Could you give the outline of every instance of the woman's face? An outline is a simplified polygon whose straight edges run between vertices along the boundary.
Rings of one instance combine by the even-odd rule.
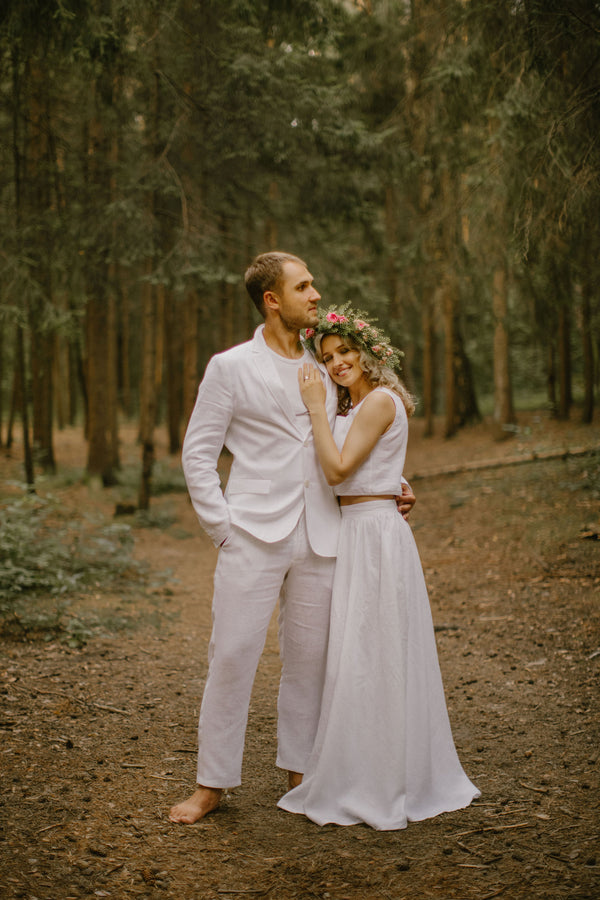
[[[363,371],[359,364],[359,350],[348,346],[339,335],[328,335],[322,339],[321,346],[322,359],[330,376],[336,384],[349,388],[359,379],[363,378]]]

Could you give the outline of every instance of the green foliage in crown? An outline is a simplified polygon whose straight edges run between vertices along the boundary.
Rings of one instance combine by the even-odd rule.
[[[354,309],[347,303],[339,307],[331,306],[327,309],[319,311],[319,322],[315,328],[306,328],[304,336],[304,343],[314,354],[315,350],[315,337],[319,334],[327,335],[332,334],[352,338],[358,345],[378,361],[396,371],[401,371],[401,359],[405,354],[392,345],[388,336],[373,323],[377,321],[362,311]]]

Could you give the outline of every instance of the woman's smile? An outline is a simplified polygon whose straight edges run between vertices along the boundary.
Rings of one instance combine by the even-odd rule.
[[[333,368],[333,375],[339,378],[343,378],[344,376],[352,371],[352,366],[347,365],[343,364]]]

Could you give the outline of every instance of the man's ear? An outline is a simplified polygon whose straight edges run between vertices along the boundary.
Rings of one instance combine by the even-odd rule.
[[[263,302],[265,310],[268,309],[279,309],[279,297],[277,293],[273,291],[265,291],[263,295]]]

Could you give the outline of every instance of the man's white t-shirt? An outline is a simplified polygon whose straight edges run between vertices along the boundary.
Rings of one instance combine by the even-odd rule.
[[[315,365],[314,357],[305,349],[302,357],[295,359],[290,359],[282,356],[268,348],[277,370],[290,404],[295,415],[298,426],[303,435],[307,436],[311,428],[311,424],[309,415],[300,393],[298,381],[298,370],[305,364]]]

